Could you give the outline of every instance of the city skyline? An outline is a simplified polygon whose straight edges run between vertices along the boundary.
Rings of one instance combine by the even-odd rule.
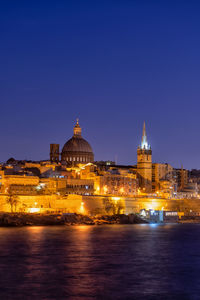
[[[80,136],[82,137],[81,131],[82,133],[82,128],[79,123],[79,117],[78,119],[77,117],[76,122],[74,122],[74,127],[73,132],[75,133],[70,137],[69,135],[67,142],[65,141],[63,145],[62,144],[58,144],[52,143],[50,145],[50,155],[47,159],[45,159],[39,160],[41,161],[49,160],[52,161],[51,156],[52,154],[54,156],[53,152],[51,153],[52,150],[55,151],[56,155],[56,161],[54,161],[58,163],[60,160],[61,164],[63,162],[62,155],[63,150],[68,141],[72,140],[73,136],[77,134],[75,132],[77,125],[80,129]],[[138,149],[149,150],[150,150],[152,154],[152,150],[151,145],[148,141],[148,136],[146,130],[146,123],[144,120],[140,141],[137,147],[136,154],[138,150]],[[124,162],[120,163],[117,161],[118,157],[116,155],[115,157],[112,161],[112,159],[106,159],[104,160],[100,158],[99,160],[95,158],[95,153],[93,153],[93,157],[92,161],[111,161],[115,162],[116,165],[126,165]],[[20,161],[21,160],[28,161],[40,161],[38,160],[30,159],[18,159],[10,156],[8,160],[13,158]],[[155,160],[151,161],[154,163],[169,164],[169,162],[162,162],[154,161]],[[136,161],[134,163],[126,164],[129,165],[136,165],[137,163],[137,158]],[[51,146],[55,146],[53,145],[58,146],[58,148],[52,149]],[[183,168],[183,164],[181,164],[180,168]],[[174,166],[172,167],[176,168],[176,166]],[[86,160],[83,161],[87,162]],[[90,144],[89,147],[91,147]]]
[[[0,15],[1,32],[1,54],[0,87],[2,112],[0,121],[1,133],[0,161],[5,161],[10,158],[37,160],[48,159],[49,145],[52,141],[61,145],[72,135],[72,125],[78,116],[83,130],[83,135],[92,145],[96,160],[116,160],[121,164],[135,164],[137,160],[137,148],[141,139],[143,121],[146,120],[148,140],[151,145],[153,153],[152,159],[156,162],[165,162],[179,168],[183,165],[186,169],[200,168],[198,129],[200,125],[198,114],[200,89],[199,84],[199,72],[200,62],[199,57],[200,43],[198,39],[200,27],[198,14],[200,3],[180,3],[176,1],[166,3],[130,2],[117,3],[112,1],[95,4],[90,1],[78,2],[78,7],[73,3],[60,2],[56,4],[48,3],[25,3],[11,1],[12,5],[6,3],[2,4]]]
[[[0,270],[1,282],[0,299],[56,299],[195,299],[199,298],[200,173],[199,136],[200,120],[199,116],[200,106],[200,1],[109,0],[103,1],[82,0],[33,1],[1,1],[0,18],[0,129]]]

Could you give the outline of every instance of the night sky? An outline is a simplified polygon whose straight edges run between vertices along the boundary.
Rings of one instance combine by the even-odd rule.
[[[0,161],[4,161],[11,157],[30,160],[49,159],[49,144],[53,142],[63,145],[73,134],[73,127],[78,116],[83,132],[83,137],[89,141],[93,149],[96,160],[116,160],[121,164],[135,164],[137,147],[141,139],[143,121],[146,121],[148,139],[152,147],[154,162],[168,162],[175,167],[200,168],[200,3],[196,1],[130,1],[74,1],[0,1],[0,100],[1,106],[0,129]]]

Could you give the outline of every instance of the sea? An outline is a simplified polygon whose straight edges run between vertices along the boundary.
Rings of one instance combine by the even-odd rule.
[[[89,226],[59,226],[8,228],[0,228],[0,299],[75,299],[154,299],[200,299],[200,224],[168,224],[164,225],[146,224],[136,225],[111,225]]]

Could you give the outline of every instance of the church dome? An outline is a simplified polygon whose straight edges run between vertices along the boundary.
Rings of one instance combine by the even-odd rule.
[[[86,163],[93,162],[94,160],[94,155],[92,149],[90,145],[81,135],[81,128],[77,119],[77,123],[74,127],[74,134],[72,138],[66,142],[62,149],[61,158],[62,162],[66,162],[69,165],[75,165],[81,163]]]
[[[66,151],[75,152],[84,152],[93,153],[92,149],[90,145],[86,140],[81,137],[72,137],[71,139],[66,142],[62,150],[62,152],[68,152]]]

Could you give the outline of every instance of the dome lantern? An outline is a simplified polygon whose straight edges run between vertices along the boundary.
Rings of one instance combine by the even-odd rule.
[[[75,126],[74,127],[74,136],[81,136],[81,132],[82,130],[79,124],[79,120],[77,117],[77,121]]]

